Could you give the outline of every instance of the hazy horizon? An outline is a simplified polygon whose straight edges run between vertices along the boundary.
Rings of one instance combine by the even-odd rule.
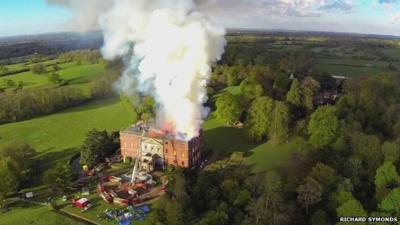
[[[215,24],[225,28],[244,29],[277,30],[300,31],[331,32],[386,35],[400,36],[400,0],[274,0],[222,0],[217,2],[209,0],[196,0],[202,4],[208,4],[212,5],[205,11]],[[79,30],[81,27],[71,24],[74,14],[62,5],[50,4],[54,2],[50,0],[14,0],[0,3],[0,37],[5,37],[49,33],[69,32]],[[109,0],[97,1],[104,2]]]

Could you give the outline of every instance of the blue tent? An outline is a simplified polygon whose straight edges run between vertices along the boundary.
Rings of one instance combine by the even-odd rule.
[[[148,205],[143,205],[137,208],[142,211],[142,212],[146,214],[150,212],[150,209]]]
[[[119,223],[119,225],[131,225],[131,219],[127,219],[125,220],[121,220]]]

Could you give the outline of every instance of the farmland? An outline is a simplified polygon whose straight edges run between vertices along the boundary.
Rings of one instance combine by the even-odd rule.
[[[80,85],[83,89],[87,91],[88,83],[95,78],[100,76],[104,74],[105,70],[104,65],[98,64],[87,64],[77,65],[74,63],[64,63],[59,65],[61,69],[57,72],[60,76],[60,78],[65,80],[71,85]],[[0,83],[6,79],[12,80],[16,83],[21,82],[24,84],[24,89],[35,88],[49,86],[53,86],[49,78],[52,70],[51,66],[47,68],[48,73],[42,74],[35,74],[30,71],[20,73],[6,76],[0,77]],[[11,68],[15,66],[14,64]]]

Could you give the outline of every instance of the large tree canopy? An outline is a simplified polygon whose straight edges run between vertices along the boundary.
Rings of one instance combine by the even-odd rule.
[[[13,141],[6,144],[3,149],[1,155],[3,158],[7,158],[11,164],[13,170],[18,179],[24,181],[28,179],[32,176],[32,168],[35,162],[34,158],[36,155],[36,151],[30,145],[25,142]]]
[[[311,144],[315,147],[320,148],[324,147],[333,142],[337,136],[338,132],[339,126],[338,120],[336,116],[336,108],[333,106],[320,106],[311,116],[310,121],[308,125],[308,132],[310,136],[309,140]]]
[[[260,141],[263,137],[267,136],[272,120],[272,114],[274,103],[272,99],[268,97],[260,97],[255,99],[252,104],[248,112],[248,117],[246,122],[248,133],[251,138],[256,141]]]
[[[293,106],[299,107],[302,106],[302,93],[300,83],[296,78],[292,83],[289,91],[286,98],[287,102]]]
[[[237,97],[232,94],[228,92],[221,94],[217,99],[216,104],[217,109],[215,113],[217,117],[217,119],[227,124],[231,125],[238,121],[239,121],[241,115],[244,110],[240,102]]]
[[[94,129],[87,133],[87,136],[81,148],[81,154],[80,163],[83,165],[93,166],[97,163],[103,160],[105,156],[109,155],[112,151],[117,149],[117,145],[114,140],[113,136],[108,134],[107,131],[98,131]]]
[[[289,113],[289,109],[287,105],[283,102],[276,101],[275,106],[272,112],[272,118],[270,130],[270,137],[273,142],[277,143],[281,143],[288,140],[289,132],[289,124],[290,122],[289,117],[290,117]]]

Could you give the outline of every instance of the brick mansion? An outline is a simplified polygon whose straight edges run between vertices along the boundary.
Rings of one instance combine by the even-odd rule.
[[[121,153],[125,161],[127,158],[135,159],[139,157],[141,164],[141,170],[146,170],[148,171],[156,169],[164,169],[169,165],[171,165],[186,168],[191,168],[200,164],[200,145],[201,135],[195,137],[188,141],[179,140],[175,136],[161,132],[161,131],[154,128],[140,125],[132,126],[120,132]]]

